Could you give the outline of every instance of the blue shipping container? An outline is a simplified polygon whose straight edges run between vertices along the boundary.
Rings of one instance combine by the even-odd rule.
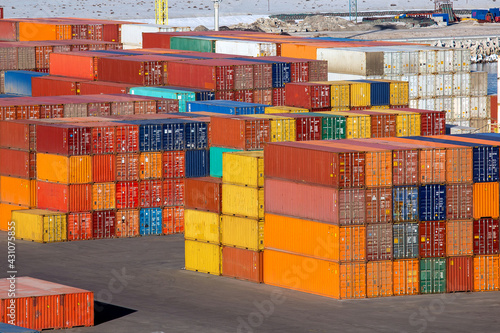
[[[446,186],[444,185],[431,184],[429,185],[420,186],[419,191],[419,216],[421,221],[438,221],[446,219]]]
[[[402,223],[398,224],[393,224],[393,249],[394,259],[402,259],[417,258],[419,255],[419,223]]]
[[[495,17],[499,17],[500,15],[500,8],[490,8],[489,11],[493,16],[495,19]]]
[[[171,120],[163,124],[163,138],[162,136],[163,144],[163,150],[166,151],[185,150],[186,147],[185,142],[185,129],[186,125],[185,123],[189,120],[175,119],[169,119]]]
[[[209,150],[205,149],[201,150],[194,150],[186,151],[185,158],[185,177],[188,178],[204,177],[208,176],[210,172],[209,165],[210,161]]]
[[[132,124],[139,125],[139,151],[159,151],[163,150],[163,125],[162,123],[163,119],[153,119],[151,120],[140,120],[118,121],[116,122],[119,123]]]
[[[34,330],[17,326],[12,325],[5,323],[0,323],[0,332],[3,333],[39,333],[39,331]]]
[[[486,20],[486,15],[488,14],[488,10],[472,10],[471,13],[471,17],[478,20]]]
[[[261,114],[265,113],[265,108],[267,105],[234,101],[216,100],[212,101],[205,101],[187,102],[187,112],[197,112],[201,111],[233,115],[256,114]]]
[[[386,82],[380,82],[369,80],[354,80],[360,82],[366,82],[370,83],[370,102],[372,106],[389,105],[390,103],[390,83]]]
[[[185,124],[185,145],[187,150],[208,149],[208,124],[205,122],[192,120],[188,120]]]
[[[285,84],[291,82],[291,63],[278,61],[258,59],[259,58],[238,58],[236,57],[232,60],[240,60],[244,61],[255,62],[268,63],[272,65],[272,88],[281,88],[285,86]]]
[[[32,77],[48,76],[50,73],[42,73],[30,71],[18,70],[20,71],[5,71],[5,77],[4,81],[5,87],[5,93],[9,93],[24,96],[32,96],[32,88],[31,81]]]
[[[403,186],[399,187],[393,187],[393,222],[417,221],[419,216],[418,215],[418,188],[415,186]]]
[[[144,208],[140,210],[140,234],[144,236],[145,235],[162,235],[162,208]]]

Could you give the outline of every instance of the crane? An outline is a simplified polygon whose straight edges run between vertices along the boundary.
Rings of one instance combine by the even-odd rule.
[[[354,19],[357,23],[357,0],[348,0],[349,2],[349,19],[351,22],[352,18],[353,16],[354,18]]]
[[[168,25],[168,0],[155,0],[155,18],[156,24],[167,25]]]

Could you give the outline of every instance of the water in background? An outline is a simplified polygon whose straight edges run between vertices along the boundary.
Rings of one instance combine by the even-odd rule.
[[[487,91],[488,95],[496,95],[497,93],[497,66],[498,66],[497,62],[493,62],[495,63],[485,63],[471,64],[471,70],[474,71],[484,71],[488,72],[488,87]]]

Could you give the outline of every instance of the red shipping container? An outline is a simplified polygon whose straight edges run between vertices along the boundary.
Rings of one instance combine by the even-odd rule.
[[[80,89],[79,94],[82,95],[105,94],[127,94],[130,88],[135,86],[131,84],[100,81],[84,81],[80,83],[79,87]]]
[[[366,223],[365,214],[365,201],[364,197],[365,193],[364,189],[341,189],[304,183],[267,178],[264,185],[265,211],[271,213],[281,215],[286,215],[340,225],[357,225]]]
[[[129,237],[134,237],[139,236],[139,210],[118,210],[116,214],[116,224],[115,229],[116,237],[120,238]]]
[[[171,99],[158,99],[156,102],[156,113],[160,114],[164,114],[175,113],[179,112],[179,100]]]
[[[353,110],[355,111],[349,111],[350,113],[359,114],[370,115],[371,121],[371,138],[377,138],[396,137],[396,114],[384,114],[379,112],[367,111],[359,111]]]
[[[342,188],[357,187],[363,187],[365,183],[364,167],[365,163],[365,154],[352,150],[321,146],[298,142],[284,142],[282,143],[272,143],[267,145],[264,149],[264,167],[266,177],[281,178],[303,182],[338,187]]]
[[[0,121],[0,147],[17,149],[27,151],[36,151],[36,131],[38,122],[30,120],[18,120],[16,121]]]
[[[284,57],[272,56],[267,56],[265,57],[261,57],[258,59],[277,61],[285,61],[290,63],[291,82],[308,82],[314,80],[309,80],[309,65],[310,59],[300,59]],[[314,81],[319,81],[318,79]]]
[[[271,141],[271,130],[270,121],[266,119],[250,118],[242,116],[218,116],[211,119],[211,144],[215,146],[247,150],[255,150],[262,149],[266,143]]]
[[[15,120],[16,118],[16,107],[14,106],[0,106],[0,120]]]
[[[64,116],[64,105],[62,104],[50,104],[46,105],[41,105],[40,108],[40,117],[41,119],[52,118],[63,118]]]
[[[93,211],[93,238],[99,239],[110,238],[115,237],[116,212],[112,210],[107,210],[103,211]]]
[[[453,220],[468,219],[473,219],[473,188],[472,184],[447,184],[446,189],[446,202],[447,208],[446,215],[447,219]]]
[[[140,183],[140,204],[139,202],[141,208],[160,207],[162,206],[162,202],[163,188],[161,180],[142,180]]]
[[[495,219],[487,218],[483,218],[481,219],[473,221],[473,250],[475,255],[484,255],[499,254],[499,220]]]
[[[375,224],[376,223],[392,223],[392,188],[371,188],[366,190],[366,219],[367,223]]]
[[[491,116],[492,132],[494,132],[498,133],[498,96],[496,95],[490,95],[490,104],[491,108],[490,113],[491,111]],[[496,129],[497,131],[494,130]]]
[[[104,56],[96,53],[92,56],[86,52],[73,52],[69,53],[50,53],[50,67],[49,73],[52,75],[57,75],[78,78],[86,80],[97,80],[97,58]]]
[[[392,224],[368,224],[366,228],[366,252],[368,261],[391,260],[393,257],[392,251],[393,245],[393,228]]]
[[[10,149],[0,148],[0,175],[15,177],[17,178],[32,179],[36,178],[36,153],[32,152],[23,151]]]
[[[419,176],[419,153],[417,149],[410,149],[406,150],[393,150],[393,186],[412,185],[418,184]]]
[[[471,257],[451,257],[447,259],[446,276],[446,280],[447,292],[473,291],[474,287],[474,281],[473,258]]]
[[[136,181],[126,181],[122,182],[116,182],[116,209],[124,209],[137,208],[139,204],[139,183]]]
[[[162,61],[147,61],[139,59],[129,59],[129,57],[121,57],[99,58],[98,61],[98,74],[99,80],[126,83],[130,83],[145,86],[164,85],[163,74],[163,65]]]
[[[91,154],[91,129],[87,127],[73,125],[59,124],[53,124],[41,125],[41,124],[37,126],[36,135],[37,137],[36,142],[37,152],[65,155],[86,155]]]
[[[422,258],[440,257],[444,257],[446,253],[446,222],[439,221],[430,221],[426,222],[421,222],[419,226],[420,242],[420,249],[419,253]]]
[[[164,84],[174,86],[179,86],[217,90],[235,90],[235,72],[234,65],[235,61],[222,59],[216,59],[214,60],[198,60],[188,61],[170,62],[167,67],[168,73],[167,77],[169,81]]]
[[[144,100],[135,100],[134,103],[134,114],[156,114],[157,112],[157,104],[155,100],[148,100],[142,99]]]
[[[163,221],[162,228],[162,233],[166,235],[175,234],[184,232],[184,207],[180,206],[176,206],[172,207],[165,207],[162,211],[162,217]]]
[[[18,105],[16,108],[16,119],[40,119],[40,105]]]
[[[0,20],[0,40],[7,41],[15,41],[19,40],[18,24],[17,24],[15,20],[13,20],[3,19],[3,6],[2,9],[2,20]]]
[[[116,130],[117,124],[110,122],[102,122],[100,121],[96,123],[87,123],[87,126],[91,128],[92,140],[92,154],[99,154],[114,153],[116,150]]]
[[[163,153],[162,164],[163,162],[163,178],[185,178],[185,151],[168,151]]]
[[[330,108],[331,104],[330,91],[330,86],[326,84],[321,84],[306,82],[300,83],[289,83],[285,85],[286,105],[290,106],[306,108],[310,110],[319,109]]]
[[[83,212],[81,213],[72,213],[68,214],[67,219],[67,238],[69,241],[76,240],[83,240],[92,239],[93,235],[92,228],[92,214],[89,212]]]
[[[95,155],[91,156],[92,160],[92,179],[94,183],[114,182],[116,178],[116,155],[112,154],[107,154],[103,155]]]
[[[443,135],[446,134],[446,111],[439,111],[425,110],[409,108],[398,108],[398,110],[402,110],[412,112],[421,113],[421,136]]]
[[[41,77],[34,77],[31,79],[32,83],[32,96],[55,96],[78,95],[78,88],[79,82],[83,79],[76,79],[58,76],[43,76]]]
[[[105,41],[121,43],[121,24],[116,24],[106,23],[108,24],[103,24],[102,35],[102,40]]]
[[[273,88],[273,92],[272,105],[275,106],[281,106],[286,105],[286,97],[285,88]]]
[[[253,94],[254,90],[253,90],[247,89],[249,90],[235,90],[234,93],[234,101],[236,101],[248,103],[253,103]]]
[[[232,247],[224,247],[222,249],[222,275],[225,276],[259,283],[263,283],[263,252],[254,251]]]
[[[229,100],[234,101],[235,99],[235,91],[233,90],[223,90],[219,91],[215,91],[215,100]]]
[[[306,113],[303,114],[299,113],[289,113],[287,114],[274,114],[279,116],[283,116],[296,119],[296,141],[304,141],[321,140],[322,132],[322,117],[318,116],[311,116]]]
[[[163,181],[163,202],[162,206],[184,206],[185,188],[185,179],[167,179]]]
[[[116,180],[119,181],[135,180],[139,180],[139,153],[132,153],[128,154],[118,154],[116,157]]]
[[[253,96],[253,103],[268,105],[273,105],[273,89],[271,88],[267,88],[263,89],[254,89]]]
[[[84,212],[92,210],[92,186],[89,184],[80,184],[70,185],[40,181],[36,181],[36,186],[37,190],[36,194],[37,200],[37,208],[65,212]]]
[[[139,126],[137,125],[124,124],[116,126],[116,153],[131,153],[139,151]]]
[[[203,177],[201,178],[185,178],[185,207],[191,209],[195,209],[209,211],[221,214],[221,204],[222,182],[222,178],[208,177]]]

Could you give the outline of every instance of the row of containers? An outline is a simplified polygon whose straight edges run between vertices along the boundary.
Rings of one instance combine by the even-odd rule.
[[[298,143],[269,143],[264,149],[264,154],[255,152],[223,152],[222,182],[214,178],[192,179],[200,194],[200,200],[186,208],[186,212],[185,228],[187,269],[270,284],[336,298],[354,298],[464,291],[499,290],[499,200],[498,135],[479,134],[468,136],[446,136],[359,140],[318,141]]]

